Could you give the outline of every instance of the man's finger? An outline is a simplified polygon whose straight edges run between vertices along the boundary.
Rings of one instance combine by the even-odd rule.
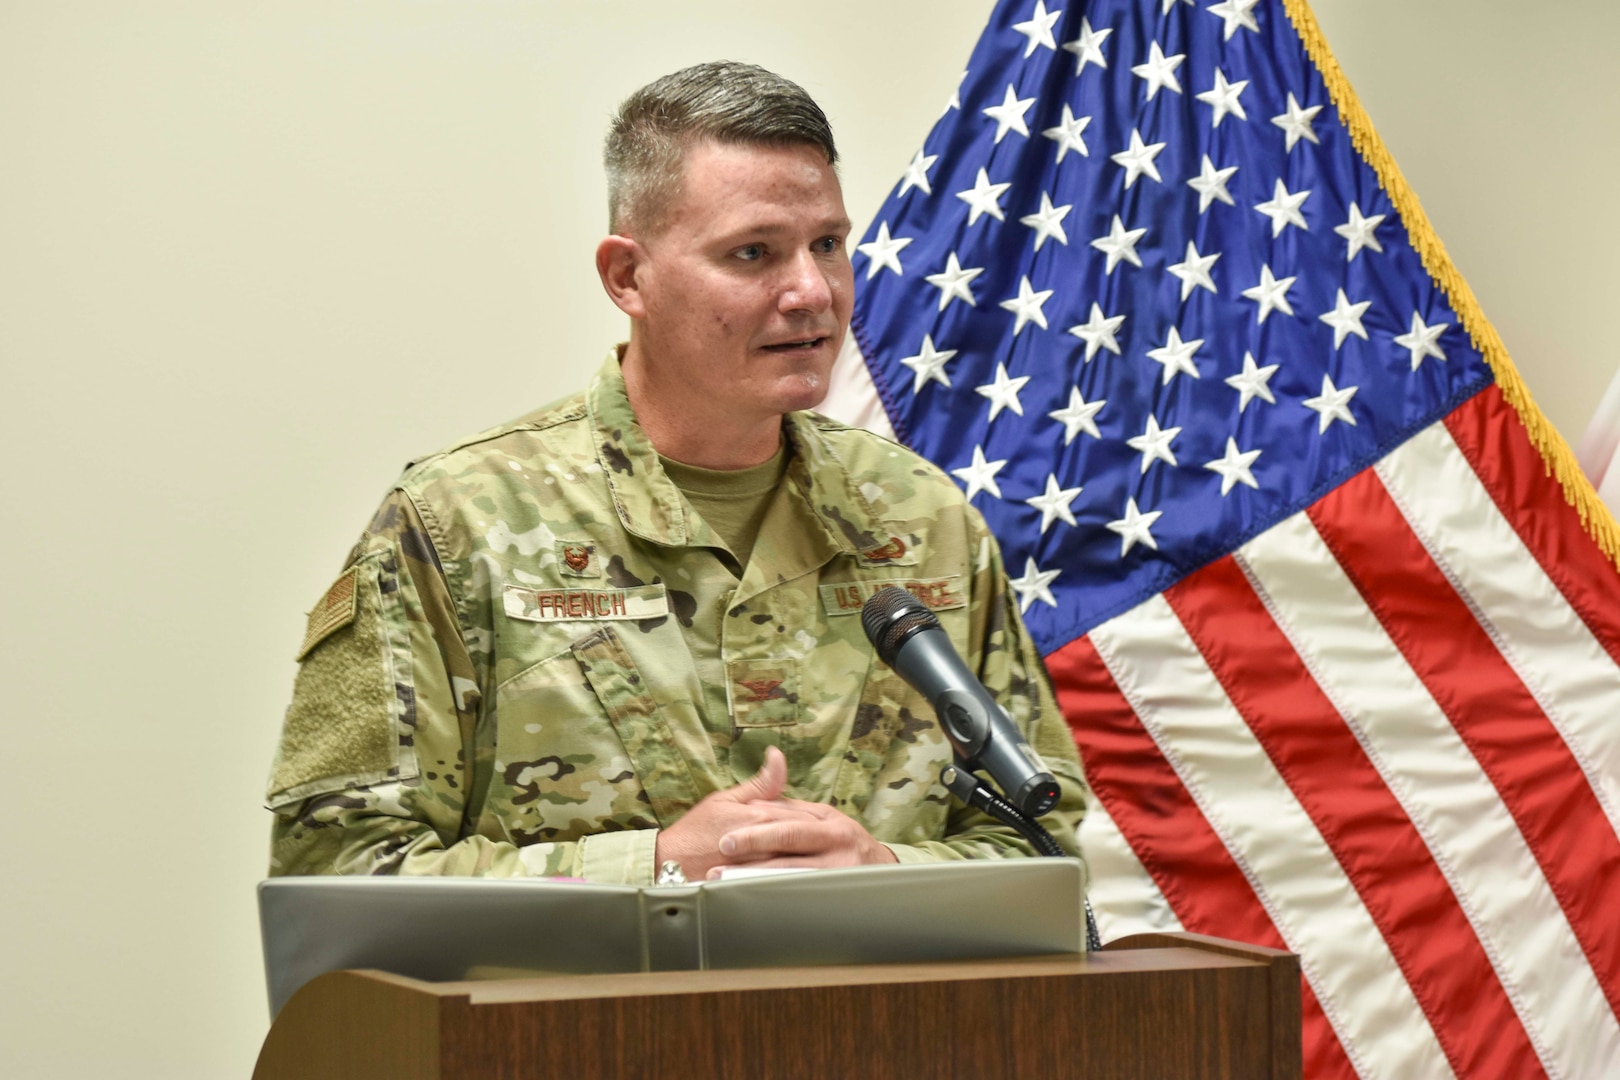
[[[735,829],[722,836],[718,845],[721,853],[728,857],[755,857],[788,854],[812,855],[825,850],[835,837],[817,821],[803,819],[781,821]]]
[[[780,798],[786,785],[786,759],[777,747],[767,747],[763,763],[759,771],[752,777],[731,789],[739,802],[774,801]]]

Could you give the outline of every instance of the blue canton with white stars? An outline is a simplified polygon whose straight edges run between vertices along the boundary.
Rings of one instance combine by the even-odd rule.
[[[1373,169],[1362,159],[1280,2],[1269,0],[1109,0],[1091,3],[1001,2],[951,101],[852,257],[858,281],[853,330],[899,437],[955,476],[998,537],[1027,623],[1044,653],[1060,647],[1310,504],[1490,383],[1491,373],[1422,263]]]

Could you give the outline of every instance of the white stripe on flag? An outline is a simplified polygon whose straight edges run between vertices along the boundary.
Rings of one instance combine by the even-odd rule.
[[[1334,704],[1413,823],[1450,884],[1549,1074],[1575,1077],[1602,1075],[1604,1063],[1620,1060],[1620,1031],[1571,927],[1509,811],[1449,721],[1385,631],[1303,513],[1277,525],[1241,548],[1236,557],[1256,590],[1325,694]]]
[[[1178,932],[1184,929],[1167,901],[1118,828],[1100,799],[1092,796],[1078,832],[1080,844],[1088,868],[1089,894],[1101,938],[1106,942],[1133,934],[1155,932]]]
[[[1454,1073],[1386,942],[1334,854],[1226,694],[1165,598],[1156,595],[1131,611],[1092,630],[1090,638],[1127,700],[1252,886],[1290,949],[1300,955],[1302,971],[1361,1076],[1440,1077]]]
[[[828,394],[817,410],[822,414],[853,427],[863,428],[894,441],[896,435],[881,402],[867,364],[856,343],[854,331],[850,329],[847,333],[830,377]]]
[[[1406,443],[1376,466],[1381,480],[1432,558],[1462,596],[1569,747],[1616,833],[1620,831],[1620,671],[1502,515],[1443,423],[1436,424]]]

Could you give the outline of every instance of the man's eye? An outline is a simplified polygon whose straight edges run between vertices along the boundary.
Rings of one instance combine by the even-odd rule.
[[[743,247],[737,250],[736,255],[741,259],[748,261],[756,261],[764,256],[765,250],[762,245],[752,244]]]
[[[842,245],[840,238],[833,236],[828,236],[817,241],[814,246],[817,252],[823,254],[832,254],[837,252]]]

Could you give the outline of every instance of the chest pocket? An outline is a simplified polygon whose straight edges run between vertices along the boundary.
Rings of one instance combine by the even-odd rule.
[[[478,828],[481,834],[525,844],[573,840],[596,832],[659,827],[675,820],[709,790],[694,777],[692,753],[706,752],[678,738],[614,628],[603,625],[577,638],[561,652],[536,662],[504,681],[496,690],[496,742],[489,786]]]

